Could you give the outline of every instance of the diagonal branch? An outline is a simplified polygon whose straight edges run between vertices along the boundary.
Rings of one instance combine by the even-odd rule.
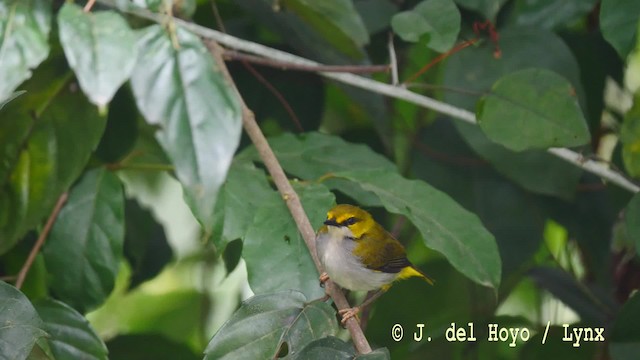
[[[65,192],[58,199],[42,231],[41,231],[37,240],[29,254],[27,259],[23,265],[17,276],[15,287],[20,290],[34,261],[49,233],[59,213],[67,199],[69,193]]]
[[[222,57],[223,49],[214,41],[206,40],[205,44],[216,61],[218,67],[238,96],[241,105],[243,126],[256,148],[262,160],[273,179],[276,186],[283,198],[310,252],[317,269],[321,272],[321,266],[315,249],[315,233],[303,208],[299,198],[288,179],[266,139],[255,120],[254,114],[246,105],[227,69]],[[347,321],[346,326],[350,333],[355,346],[359,353],[371,353],[371,348],[356,319],[352,318]],[[325,284],[327,292],[339,309],[351,308],[344,295],[338,286],[329,281]]]
[[[457,119],[474,124],[478,124],[475,115],[467,110],[415,93],[405,88],[391,85],[353,74],[347,73],[324,72],[320,71],[319,74],[327,78],[380,94],[403,100]],[[213,40],[227,47],[273,60],[293,65],[320,66],[320,63],[298,56],[226,34],[180,19],[175,19],[175,23],[206,39]],[[594,174],[631,192],[640,192],[640,186],[629,180],[622,174],[613,170],[603,163],[589,159],[585,159],[582,155],[566,148],[550,148],[548,152],[574,165]],[[163,21],[163,16],[145,10],[128,7],[120,10],[160,23]],[[103,3],[113,7],[118,7],[112,0],[99,0]]]

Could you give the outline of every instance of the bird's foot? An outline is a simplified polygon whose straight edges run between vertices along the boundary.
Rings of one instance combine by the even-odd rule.
[[[348,320],[349,319],[353,317],[358,321],[359,321],[357,314],[361,311],[360,307],[356,306],[357,307],[348,308],[339,310],[338,313],[342,316],[341,325],[345,325]]]
[[[325,272],[324,272],[320,275],[319,279],[321,288],[322,287],[324,287],[325,283],[325,282],[329,280],[329,275]]]

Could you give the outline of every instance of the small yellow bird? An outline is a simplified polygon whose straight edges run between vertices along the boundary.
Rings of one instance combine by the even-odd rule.
[[[340,311],[343,325],[349,318],[356,316],[363,307],[371,303],[390,288],[394,281],[418,276],[433,285],[433,280],[420,271],[407,259],[405,250],[401,243],[376,222],[368,212],[352,205],[340,204],[328,211],[326,220],[316,235],[316,247],[318,256],[326,272],[320,276],[320,281],[324,282],[330,278],[334,282],[343,288],[356,291],[369,291],[379,289],[375,294],[358,306]]]

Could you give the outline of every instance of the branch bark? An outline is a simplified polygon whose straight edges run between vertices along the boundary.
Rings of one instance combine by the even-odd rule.
[[[320,71],[319,74],[327,78],[373,92],[399,99],[430,109],[453,118],[468,122],[472,124],[477,124],[477,120],[474,114],[466,110],[413,92],[403,87],[391,85],[353,74],[347,73],[324,72]],[[293,65],[318,66],[322,64],[305,58],[249,41],[245,40],[180,19],[175,19],[175,23],[206,39],[213,40],[229,48],[252,54],[276,61]],[[613,170],[603,163],[589,159],[585,159],[582,155],[566,148],[550,148],[548,152],[572,164],[596,175],[631,192],[635,193],[640,191],[640,186],[628,179],[622,174]],[[157,22],[162,23],[164,17],[148,11],[129,7],[130,8],[121,8],[122,11]],[[117,7],[112,0],[100,0],[100,2],[112,7]]]
[[[17,289],[21,288],[32,265],[34,261],[49,233],[59,213],[67,199],[69,193],[65,192],[58,199],[43,229],[40,233],[38,238],[17,276],[16,284],[15,285]]]
[[[315,241],[315,232],[311,225],[298,196],[289,181],[280,164],[255,120],[254,114],[245,103],[228,71],[222,56],[223,50],[215,41],[205,40],[205,44],[216,61],[218,67],[236,93],[241,104],[243,126],[248,135],[255,146],[263,162],[273,179],[276,186],[287,206],[310,252],[316,267],[321,274],[322,268],[316,252]],[[357,351],[363,354],[371,352],[371,348],[356,319],[352,318],[347,321],[346,326],[350,333]],[[324,284],[328,295],[332,298],[338,309],[351,308],[341,289],[330,281]]]

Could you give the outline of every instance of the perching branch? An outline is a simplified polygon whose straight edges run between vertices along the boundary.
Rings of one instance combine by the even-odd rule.
[[[271,175],[276,186],[287,206],[309,250],[318,271],[322,272],[321,265],[317,256],[315,244],[315,233],[303,208],[299,198],[288,179],[266,139],[255,120],[254,114],[246,105],[227,69],[222,57],[223,49],[214,41],[205,41],[207,47],[214,58],[221,72],[237,95],[241,105],[243,126],[259,154],[265,166]],[[346,326],[350,333],[357,351],[362,354],[371,352],[371,348],[356,319],[352,318],[347,321]],[[341,289],[330,281],[325,282],[327,292],[339,309],[345,309],[350,307]]]
[[[390,65],[311,65],[293,64],[289,62],[283,62],[262,57],[243,53],[231,50],[226,50],[222,53],[225,60],[238,60],[283,70],[290,70],[310,72],[335,72],[358,73],[365,73],[388,72],[390,69]]]
[[[324,77],[376,93],[403,100],[457,119],[477,125],[477,120],[474,114],[466,110],[411,91],[402,87],[387,84],[367,78],[349,73],[319,72]],[[175,19],[175,23],[206,39],[213,40],[227,47],[283,63],[287,63],[291,65],[320,66],[321,64],[305,58],[226,34],[189,22],[179,19]],[[548,152],[570,163],[596,175],[633,193],[640,191],[640,186],[631,181],[621,174],[611,169],[604,163],[585,158],[581,155],[567,148],[550,148]],[[121,10],[162,24],[163,16],[141,9],[127,8]],[[110,0],[100,0],[101,2],[111,6],[117,6]]]
[[[18,274],[15,286],[18,290],[21,288],[32,265],[34,261],[49,233],[62,207],[66,201],[69,193],[64,192],[58,199],[42,231],[41,231],[37,240],[30,252],[26,260]]]

